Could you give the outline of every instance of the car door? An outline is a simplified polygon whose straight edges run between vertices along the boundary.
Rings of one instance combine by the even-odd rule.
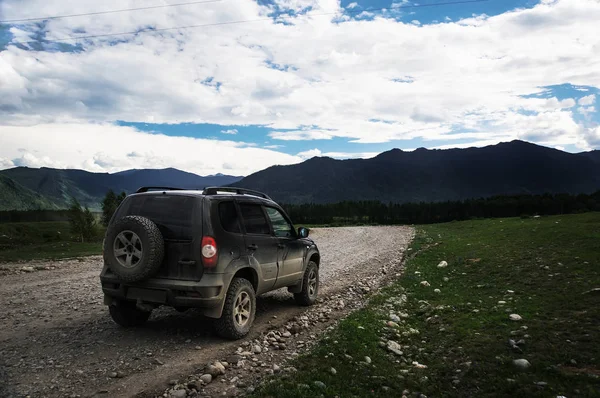
[[[245,202],[239,201],[239,207],[245,234],[246,253],[250,257],[250,261],[256,260],[261,270],[264,283],[261,284],[261,290],[270,290],[274,286],[278,276],[278,241],[273,235],[265,213],[260,203]]]
[[[307,246],[298,238],[293,226],[287,217],[278,209],[274,207],[265,206],[265,210],[271,224],[275,238],[278,240],[280,255],[279,276],[277,282],[277,286],[287,286],[301,279],[303,273],[304,255]]]

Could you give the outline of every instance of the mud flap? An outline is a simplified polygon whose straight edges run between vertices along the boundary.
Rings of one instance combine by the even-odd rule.
[[[115,300],[114,298],[105,294],[104,297],[104,305],[110,306],[111,305],[112,305]]]
[[[294,294],[299,293],[302,291],[302,279],[297,285],[289,286],[287,291]]]
[[[207,308],[202,310],[202,314],[207,317],[217,319],[221,317],[223,310],[225,302],[225,300],[221,300],[221,304],[217,306],[212,308]]]

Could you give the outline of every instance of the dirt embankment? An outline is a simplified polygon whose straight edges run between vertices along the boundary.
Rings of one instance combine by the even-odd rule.
[[[55,262],[39,262],[24,264],[4,264],[0,269],[0,397],[46,397],[129,396],[140,393],[149,395],[166,388],[168,382],[203,368],[209,362],[225,358],[235,352],[240,345],[258,341],[270,331],[283,330],[296,320],[303,320],[309,338],[364,301],[360,294],[368,293],[397,270],[414,231],[407,227],[351,227],[314,229],[311,233],[321,251],[321,290],[319,304],[311,309],[297,307],[290,294],[283,289],[258,298],[256,323],[250,335],[243,341],[231,342],[220,339],[213,334],[207,321],[192,310],[183,313],[167,308],[155,310],[149,322],[142,328],[122,329],[111,321],[104,305],[98,277],[102,264],[101,257]],[[204,388],[204,394],[226,389],[234,396],[247,384],[257,380],[257,376],[247,377],[248,383],[226,384],[224,375],[220,387],[214,382]],[[268,354],[263,353],[264,361],[282,361],[302,350],[305,344],[294,344],[292,335],[288,344],[295,349]],[[240,366],[239,377],[245,377]],[[347,300],[341,306],[339,300]]]

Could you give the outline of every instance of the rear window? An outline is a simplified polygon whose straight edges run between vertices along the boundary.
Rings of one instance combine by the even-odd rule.
[[[238,214],[235,205],[233,201],[229,201],[227,202],[221,202],[219,205],[219,215],[221,224],[224,229],[229,232],[237,233],[241,233],[241,229]]]
[[[240,204],[240,208],[242,215],[245,228],[247,233],[252,234],[263,234],[270,235],[270,228],[261,206],[254,204]]]
[[[195,217],[194,210],[196,198],[178,195],[164,195],[142,195],[130,197],[124,212],[120,217],[128,215],[135,215],[145,217],[157,224],[164,238],[171,239],[191,239],[193,222]]]

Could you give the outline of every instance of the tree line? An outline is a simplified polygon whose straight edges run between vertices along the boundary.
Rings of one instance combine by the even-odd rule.
[[[70,201],[70,205],[68,211],[68,219],[71,228],[71,232],[77,236],[83,242],[87,242],[95,240],[98,235],[98,222],[87,206],[82,207],[76,198],[72,197]],[[105,196],[101,204],[102,212],[100,223],[106,227],[109,223],[114,213],[126,195],[125,191],[118,195],[110,189]]]
[[[592,194],[554,194],[499,196],[459,201],[408,203],[401,204],[376,201],[349,201],[327,204],[286,204],[282,205],[295,224],[344,225],[369,224],[425,224],[483,218],[491,218],[542,215],[553,215],[600,211],[600,190]],[[98,238],[99,225],[107,226],[112,216],[126,195],[124,192],[117,194],[110,189],[102,201],[102,214],[99,221],[87,207],[84,207],[73,197],[68,210],[52,211],[48,210],[0,212],[0,221],[7,222],[69,220],[73,233],[82,241],[90,241]]]
[[[286,204],[282,205],[295,224],[315,224],[338,225],[365,224],[426,224],[482,218],[517,217],[522,216],[568,214],[595,211],[600,211],[600,190],[592,194],[581,194],[577,195],[563,194],[497,196],[485,198],[428,203],[383,203],[379,201],[347,201],[329,204]]]

